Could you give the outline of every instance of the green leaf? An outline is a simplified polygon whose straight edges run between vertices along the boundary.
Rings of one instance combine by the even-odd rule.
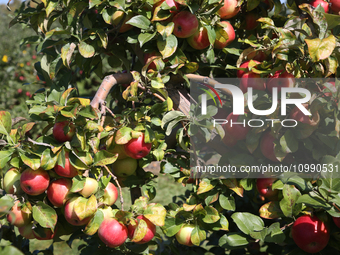
[[[89,58],[94,56],[95,52],[95,50],[93,46],[86,43],[87,42],[82,41],[78,46],[80,54],[85,58]]]
[[[157,226],[164,226],[165,222],[166,213],[166,209],[160,204],[156,203],[158,204],[149,204],[146,208],[144,212],[144,217],[145,217],[151,221],[151,222]]]
[[[261,0],[250,0],[252,1],[247,1],[247,12],[249,12],[253,10],[260,4]]]
[[[267,219],[276,219],[284,216],[284,215],[281,210],[279,201],[271,201],[267,203],[261,206],[261,207],[259,210],[260,217]]]
[[[298,142],[295,136],[294,135],[293,131],[289,130],[287,130],[284,135],[280,138],[280,143],[282,150],[286,153],[293,153],[297,151],[298,149]]]
[[[167,37],[166,37],[165,41],[160,35],[157,41],[157,46],[159,50],[163,57],[163,59],[167,58],[171,56],[175,53],[177,49],[178,43],[177,37],[172,34]]]
[[[0,151],[0,169],[3,169],[10,160],[11,157],[13,153],[13,151]]]
[[[64,45],[61,50],[61,57],[63,61],[63,63],[66,67],[70,68],[71,60],[71,58],[76,47],[76,44],[74,43],[69,43],[65,45]]]
[[[34,170],[38,170],[40,167],[41,159],[38,157],[34,155],[30,154],[24,155],[26,154],[20,154],[20,157],[23,162],[29,167]]]
[[[316,196],[309,194],[305,194],[301,196],[300,196],[296,202],[297,203],[303,203],[308,206],[315,208],[322,208],[326,210],[330,209],[331,207],[324,199],[320,197],[315,195]]]
[[[236,207],[235,201],[234,197],[230,195],[231,196],[226,196],[222,194],[219,197],[219,202],[222,208],[229,211],[235,211]]]
[[[209,224],[214,223],[220,220],[219,212],[214,208],[210,206],[206,206],[205,208],[206,214],[203,218],[202,221]]]
[[[330,36],[322,40],[318,38],[314,39],[305,39],[306,43],[307,43],[310,56],[312,59],[312,61],[317,62],[321,60],[327,59],[333,52],[335,48],[336,44],[336,38],[332,35],[330,35]]]
[[[19,249],[14,246],[10,245],[12,246],[0,246],[0,253],[3,254],[18,255],[24,255],[24,253],[19,250]]]
[[[299,213],[302,208],[302,207],[301,203],[296,205],[296,202],[301,195],[300,191],[293,185],[291,185],[285,184],[283,188],[283,198],[280,202],[280,207],[283,213],[286,217],[291,217],[295,216]]]
[[[115,139],[116,144],[125,144],[129,142],[129,139],[130,141],[132,137],[131,135],[132,129],[128,127],[124,127],[120,129],[116,132]]]
[[[101,210],[97,210],[94,216],[95,217],[92,217],[90,221],[86,226],[84,230],[84,233],[88,235],[94,235],[97,231],[98,230],[100,225],[104,219],[104,214]]]
[[[163,129],[165,125],[171,121],[177,118],[181,117],[185,118],[186,116],[182,112],[178,111],[171,111],[164,115],[164,116],[162,120],[162,124],[161,126]]]
[[[231,217],[237,225],[238,227],[243,233],[248,234],[249,234],[254,231],[260,231],[264,228],[264,224],[263,220],[259,217],[250,213],[245,212],[243,213],[239,212],[235,212]]]
[[[148,29],[151,23],[147,18],[142,15],[137,15],[139,16],[135,16],[131,18],[128,22],[125,23],[128,24],[129,24],[136,27],[143,29]]]
[[[278,222],[274,222],[268,229],[268,234],[265,238],[266,243],[267,242],[271,242],[280,244],[283,243],[286,237],[284,233],[283,232],[280,227],[280,223]]]
[[[164,226],[162,226],[162,229],[166,236],[171,237],[175,235],[181,228],[183,224],[184,221],[178,218],[166,218],[165,221]]]
[[[230,249],[230,247],[239,247],[248,245],[248,237],[243,234],[235,233],[230,233],[223,235],[219,240],[219,246],[226,249]]]
[[[75,198],[74,211],[76,215],[79,219],[81,221],[86,218],[89,217],[95,213],[97,209],[97,201],[95,196],[93,194],[91,197],[87,199],[82,197],[79,197]]]
[[[202,231],[198,225],[195,225],[195,228],[192,230],[191,235],[191,242],[195,245],[199,246],[201,242],[205,240],[206,238],[206,233],[203,229]]]
[[[201,194],[207,192],[211,190],[216,186],[211,184],[211,180],[207,179],[203,179],[199,184],[199,187],[197,191],[197,194]]]
[[[86,180],[86,177],[78,175],[72,178],[72,186],[70,190],[70,192],[75,193],[80,191],[84,188]]]
[[[11,114],[9,112],[5,111],[0,111],[0,134],[8,135],[11,131],[12,123]]]
[[[157,33],[158,32],[153,32],[155,33],[142,33],[138,35],[138,40],[140,43],[140,47],[141,47],[146,43],[153,39]]]
[[[118,156],[118,154],[114,154],[107,152],[109,151],[101,150],[95,154],[93,166],[104,166],[109,165],[113,163],[117,160]]]
[[[45,228],[49,228],[54,229],[55,226],[57,222],[57,214],[55,210],[53,208],[46,204],[40,201],[38,201],[36,205],[33,206],[33,211],[32,209],[33,215],[33,219],[38,222],[41,226]]]
[[[47,150],[46,148],[42,154],[41,158],[40,167],[45,170],[49,170],[53,168],[56,164],[58,159],[58,156],[52,153],[52,152],[48,147]]]

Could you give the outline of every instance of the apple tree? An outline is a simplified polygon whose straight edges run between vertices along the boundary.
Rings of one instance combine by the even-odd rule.
[[[75,245],[79,254],[103,253],[112,254],[208,254],[278,254],[337,253],[340,248],[338,237],[340,222],[339,178],[336,174],[339,164],[339,82],[337,78],[339,62],[340,0],[318,1],[289,0],[284,5],[278,0],[198,0],[162,0],[68,1],[46,0],[42,1],[24,1],[9,25],[25,24],[36,32],[35,36],[24,38],[24,42],[35,46],[42,58],[34,66],[40,80],[44,82],[45,88],[36,92],[26,103],[29,109],[30,120],[17,123],[8,111],[0,111],[0,164],[3,192],[0,200],[2,241],[1,252],[29,253],[29,244],[37,240],[51,240],[55,243],[66,242],[70,247]],[[200,99],[192,100],[190,93],[200,84],[213,89],[221,78],[237,78],[239,89],[246,95],[252,87],[252,104],[262,110],[268,109],[276,100],[275,95],[287,88],[301,88],[310,92],[312,98],[302,106],[311,111],[311,116],[304,115],[300,109],[290,106],[286,115],[280,115],[280,105],[266,116],[255,116],[246,102],[242,116],[233,113],[234,102],[230,91],[224,90],[218,98],[222,105],[212,106],[218,96],[212,94],[206,115],[193,114],[201,111]],[[228,176],[224,178],[200,173],[195,166],[203,166],[216,159],[218,165],[235,167],[272,165],[277,166],[290,165],[305,175],[279,174],[256,178]],[[157,192],[154,184],[159,175],[143,170],[154,161],[160,162],[160,174],[167,174],[190,189],[181,200],[165,205],[153,202]],[[101,84],[89,84],[97,92],[86,96],[75,76],[81,71],[83,79],[100,78]],[[26,134],[38,123],[44,127],[36,140]],[[130,188],[132,204],[128,209],[123,198],[122,187]],[[264,124],[259,126],[231,126],[230,122],[250,122],[255,120]],[[297,122],[293,128],[282,124],[288,118]],[[222,124],[214,125],[214,119],[228,120]],[[290,99],[303,97],[292,93]],[[53,252],[53,244],[44,253]]]

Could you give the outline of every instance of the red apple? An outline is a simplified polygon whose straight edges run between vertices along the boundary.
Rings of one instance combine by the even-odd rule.
[[[330,232],[328,226],[324,224],[321,220],[315,216],[305,215],[298,218],[294,223],[291,230],[291,235],[293,239],[297,246],[306,252],[311,253],[315,253],[319,252],[324,249],[327,245],[330,237]]]
[[[259,18],[257,14],[258,13],[252,12],[248,12],[250,13],[246,13],[245,18],[245,30],[249,30],[248,31],[252,30],[256,28],[258,24],[257,19]]]
[[[21,175],[19,171],[15,168],[10,168],[6,173],[3,180],[3,186],[7,194],[15,194],[20,193],[21,189],[20,183],[20,179]]]
[[[39,195],[45,192],[46,189],[48,188],[50,179],[47,171],[43,170],[44,169],[33,170],[29,168],[24,171],[21,175],[20,180],[20,184],[22,189],[26,194],[34,196]]]
[[[204,27],[200,27],[193,35],[186,39],[191,47],[197,50],[202,50],[208,47],[209,47],[210,44],[207,29]]]
[[[258,178],[257,181],[256,186],[259,193],[261,195],[266,198],[271,199],[272,199],[278,194],[278,190],[272,190],[272,184],[278,179],[274,178]]]
[[[324,8],[326,14],[327,12],[328,14],[329,8],[329,3],[323,0],[312,0],[310,3],[312,6],[316,8],[319,4],[320,5]]]
[[[18,228],[18,230],[21,236],[22,236],[27,239],[33,239],[35,238],[34,233],[32,227],[33,229],[33,223],[29,223],[27,224],[26,224]]]
[[[76,168],[70,163],[69,157],[69,153],[67,150],[65,153],[65,166],[63,167],[60,165],[55,165],[54,169],[57,174],[64,177],[71,178],[72,178],[78,175],[78,172]]]
[[[194,231],[195,226],[192,224],[184,224],[179,231],[175,234],[176,239],[180,244],[188,246],[193,246],[193,244],[191,241],[191,236],[193,229]]]
[[[223,0],[219,2],[222,3],[223,1],[223,6],[218,10],[217,14],[223,19],[229,19],[237,15],[241,8],[238,5],[238,0]]]
[[[104,188],[104,193],[103,197],[101,197],[99,201],[105,204],[110,206],[114,204],[116,201],[118,197],[118,193],[117,189],[113,183],[109,182],[105,189]]]
[[[99,237],[108,247],[113,248],[120,246],[125,242],[128,236],[128,231],[126,226],[115,219],[113,218],[107,218],[109,219],[104,219],[104,220],[101,224],[98,230],[98,235]]]
[[[72,181],[69,179],[64,178],[60,178],[51,182],[47,190],[47,196],[49,200],[54,206],[58,207],[62,207],[66,201],[67,200],[67,196],[72,186]]]
[[[245,74],[241,77],[240,88],[241,89],[243,93],[245,93],[247,92],[249,87],[254,88],[252,89],[264,91],[266,88],[266,84],[264,79],[260,77],[262,76],[261,75],[254,73],[250,72]]]
[[[340,0],[330,0],[329,3],[330,1],[332,11],[334,12],[332,13],[339,14],[340,12]]]
[[[152,147],[152,143],[145,143],[144,140],[144,132],[143,134],[138,137],[139,138],[134,138],[132,139],[126,144],[124,146],[125,151],[128,156],[135,159],[140,159],[144,157],[150,153]]]
[[[79,192],[82,196],[86,198],[97,192],[98,188],[98,183],[96,179],[88,177],[86,177],[85,182],[84,188]]]
[[[55,229],[53,233],[52,230],[48,228],[43,228],[44,234],[44,236],[40,235],[40,233],[39,233],[34,230],[33,229],[33,234],[36,239],[41,240],[48,240],[53,239],[54,235],[55,237],[56,229]]]
[[[340,217],[332,217],[333,221],[338,228],[340,228]]]
[[[7,220],[13,225],[17,227],[21,227],[30,223],[32,216],[31,212],[27,212],[23,211],[21,206],[19,206],[19,201],[16,201],[12,208],[11,208],[10,212],[7,216]]]
[[[227,21],[222,21],[219,23],[223,26],[222,27],[218,27],[215,32],[216,32],[216,39],[214,43],[214,48],[218,49],[222,49],[224,48],[234,41],[236,36],[235,35],[235,31],[232,25]]]
[[[131,175],[135,173],[138,166],[138,163],[136,159],[129,157],[128,158],[117,160],[112,164],[112,168],[114,172],[115,175],[119,177],[126,177]]]
[[[71,225],[78,226],[86,225],[90,220],[91,218],[91,216],[80,220],[75,211],[75,207],[78,206],[77,204],[83,201],[80,200],[85,198],[79,197],[74,197],[69,200],[66,203],[64,210],[64,214],[65,218]]]
[[[292,119],[293,119],[299,122],[311,125],[312,126],[316,126],[319,122],[320,118],[318,112],[316,112],[315,111],[314,116],[311,120],[310,116],[304,114],[298,107],[294,107],[292,111],[290,113],[289,118]],[[306,104],[304,104],[302,105],[308,109],[308,105]]]
[[[147,63],[151,57],[157,56],[161,56],[162,55],[158,53],[154,51],[154,52],[149,53],[145,53],[144,56],[144,63],[147,64]],[[150,63],[147,69],[148,70],[152,69],[153,70],[157,70],[156,64],[154,60],[153,62]],[[168,61],[163,61],[166,62]]]
[[[198,29],[199,23],[197,18],[196,15],[188,11],[183,11],[174,16],[174,17],[172,21],[174,24],[174,28],[173,33],[176,37],[181,38],[187,38],[193,35]]]
[[[233,123],[238,122],[243,123],[243,121],[244,118],[238,115],[234,115],[233,113],[230,113],[227,118],[227,123],[223,125],[223,127],[226,132],[227,133],[236,140],[242,140],[246,139],[246,137],[251,128],[247,125],[247,121],[244,121],[244,124],[246,125],[240,124],[235,124]]]
[[[137,218],[137,219],[145,221],[147,225],[147,230],[145,236],[138,242],[135,243],[142,244],[146,243],[152,240],[156,232],[156,226],[150,221],[148,219],[141,215],[140,214]],[[139,221],[134,222],[136,223],[135,225],[129,224],[128,227],[128,235],[131,240],[134,236],[135,231],[138,226],[139,222]]]
[[[128,31],[129,30],[133,28],[133,26],[129,24],[126,24],[126,22],[127,22],[134,16],[132,12],[128,12],[128,14],[126,14],[125,18],[119,30],[119,33],[123,33]],[[124,12],[122,11],[117,11],[113,14],[112,19],[112,24],[116,26],[120,23],[124,16]]]
[[[275,87],[276,87],[278,92],[281,92],[281,88],[284,87],[290,87],[290,88],[294,87],[295,83],[295,79],[294,75],[290,74],[286,72],[283,72],[283,70],[279,70],[278,72],[277,70],[273,76],[270,76],[270,78],[267,82],[267,88],[268,92],[272,93],[272,89]]]
[[[243,63],[240,66],[240,68],[248,69],[245,71],[243,70],[238,70],[237,73],[237,77],[240,78],[245,74],[249,72],[249,68],[248,68],[250,63],[250,61],[247,61]],[[260,64],[260,62],[255,60],[252,60],[252,62],[256,64],[256,65]]]
[[[53,135],[55,139],[59,142],[62,142],[71,141],[74,135],[76,130],[74,124],[68,121],[64,121],[55,123],[53,129]],[[65,134],[65,129],[68,130]]]
[[[261,140],[260,145],[260,149],[263,155],[268,159],[273,161],[274,162],[279,162],[279,161],[275,155],[275,143],[274,145],[275,138],[271,133],[270,131],[269,131],[265,133]]]
[[[235,146],[237,144],[238,140],[236,139],[235,138],[235,137],[231,135],[227,132],[226,128],[224,128],[225,134],[225,135],[222,140],[222,141],[226,146],[230,147],[230,148]]]

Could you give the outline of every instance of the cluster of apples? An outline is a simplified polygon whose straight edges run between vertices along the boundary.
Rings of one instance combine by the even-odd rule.
[[[278,92],[280,92],[282,87],[294,87],[295,83],[295,76],[283,70],[277,70],[274,74],[269,76],[267,83],[261,76],[261,75],[251,71],[252,68],[257,66],[261,64],[261,62],[254,60],[250,60],[241,64],[240,67],[241,69],[237,71],[237,77],[240,78],[240,88],[245,94],[250,87],[256,90],[264,91],[267,89],[268,92],[272,94],[273,88],[277,88]]]
[[[317,6],[321,5],[325,11],[325,13],[328,13],[329,11],[329,7],[330,7],[333,13],[339,15],[340,13],[340,0],[331,0],[328,2],[324,0],[312,0],[310,3],[312,6],[316,8]]]
[[[291,229],[291,235],[294,241],[300,248],[306,252],[311,253],[315,253],[319,252],[325,248],[329,242],[330,236],[329,222],[325,224],[324,222],[315,215],[302,215],[296,219]],[[259,194],[261,196],[265,199],[268,199],[272,201],[278,200],[278,189],[273,190],[272,187],[273,183],[278,179],[273,177],[271,178],[259,178],[256,183],[256,187]],[[340,229],[340,217],[332,217],[334,224]]]
[[[149,220],[143,215],[139,215],[134,219],[130,219],[128,226],[127,226],[121,222],[114,218],[106,218],[101,224],[98,230],[98,236],[108,247],[113,248],[121,246],[128,238],[133,242],[139,244],[143,244],[148,242],[152,240],[155,235],[156,231],[156,226]],[[143,227],[143,231],[137,231],[140,223]]]
[[[171,9],[170,12],[171,16],[163,21],[175,23],[173,33],[177,38],[185,38],[191,47],[195,49],[200,50],[207,48],[210,44],[207,29],[201,25],[195,14],[192,13],[186,10],[181,10],[181,5],[174,0],[162,0],[153,5],[152,11],[155,16],[160,11],[162,3],[166,2]],[[233,27],[228,21],[220,21],[216,27],[216,39],[214,45],[215,49],[223,49],[235,39],[235,32]],[[237,0],[224,0],[224,4],[217,13],[222,19],[229,19],[235,16],[240,10]],[[130,24],[125,24],[134,16],[132,12],[127,13],[123,22],[124,12],[120,11],[116,11],[112,17],[112,22],[115,26],[122,22],[119,32],[123,33],[133,28]],[[156,69],[152,65],[149,69]]]
[[[118,157],[116,161],[112,164],[113,173],[117,176],[121,186],[128,176],[135,175],[138,166],[138,162],[137,160],[142,158],[146,156],[150,153],[152,147],[152,143],[145,143],[145,137],[144,133],[137,133],[137,138],[133,138],[127,143],[123,145],[115,144],[113,148],[110,147],[106,150],[112,153],[117,153]]]
[[[276,71],[274,74],[269,76],[267,82],[258,74],[252,71],[252,68],[261,64],[261,62],[254,60],[249,60],[240,65],[241,69],[237,71],[237,77],[240,78],[240,88],[245,94],[250,86],[252,89],[263,91],[267,90],[272,95],[273,88],[277,88],[277,92],[279,93],[283,87],[295,87],[295,76],[283,70]],[[231,112],[227,118],[228,123],[224,124],[223,126],[225,133],[223,140],[224,144],[231,148],[236,145],[238,141],[246,139],[247,135],[251,129],[248,125],[243,126],[239,124],[231,125],[231,122],[235,123],[236,122],[241,123],[245,120],[244,116],[235,115]],[[318,125],[320,120],[319,113],[317,112],[313,113],[312,118],[303,114],[297,106],[290,111],[289,119],[294,119],[299,123],[303,123],[309,126],[310,128],[301,132],[301,138],[307,138],[314,132]],[[275,140],[278,138],[268,130],[261,138],[260,147],[262,154],[268,159],[274,162],[279,162],[275,154]],[[331,96],[331,93],[323,93],[327,96]],[[334,86],[335,86],[335,82],[329,82]],[[324,90],[330,91],[325,86]],[[308,105],[304,105],[308,110]]]

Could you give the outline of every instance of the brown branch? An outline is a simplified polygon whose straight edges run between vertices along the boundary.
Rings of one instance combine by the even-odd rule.
[[[214,87],[218,84],[220,84],[219,82],[213,79],[207,77],[194,74],[187,74],[186,77],[192,81],[199,83],[206,84],[210,85],[210,86]],[[222,88],[218,90],[220,90],[225,94],[231,96],[232,96],[232,94],[230,90],[223,88]]]
[[[157,97],[159,99],[163,102],[164,102],[167,100],[165,99],[161,96],[156,93],[153,93],[153,96]]]
[[[103,103],[106,99],[112,87],[118,84],[130,83],[133,81],[133,77],[131,73],[117,73],[105,77],[98,90],[97,91],[95,96],[91,102],[91,106],[96,109],[99,109],[99,105]]]
[[[112,173],[106,165],[104,165],[104,167],[106,170],[112,177],[115,181],[119,189],[120,194],[120,198],[121,208],[123,212],[124,210],[124,202],[123,198],[122,191],[121,187],[118,181],[116,176],[113,174]]]

